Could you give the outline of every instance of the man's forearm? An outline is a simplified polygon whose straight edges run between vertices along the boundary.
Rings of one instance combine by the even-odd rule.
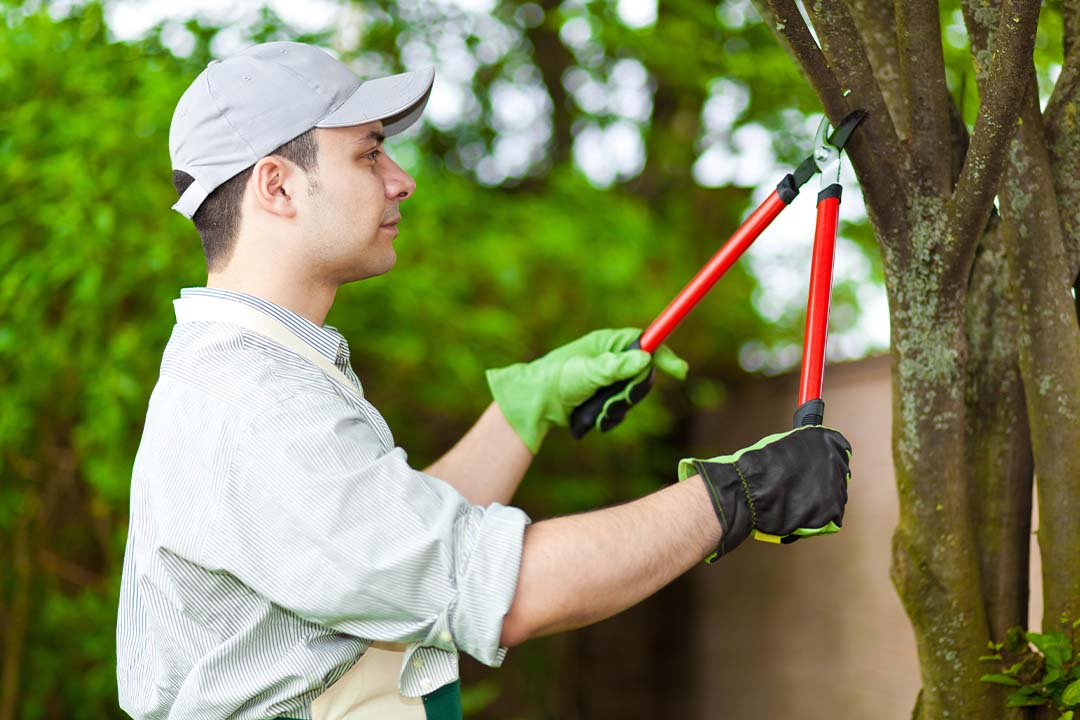
[[[610,508],[539,522],[526,528],[521,570],[513,602],[504,620],[501,643],[514,646],[527,639],[585,626],[605,619],[640,602],[708,556],[719,544],[721,530],[702,478],[696,476],[632,502]]]
[[[454,447],[423,472],[446,481],[473,504],[485,506],[493,502],[509,504],[533,458],[532,454],[506,420],[496,403],[491,403],[475,424]]]

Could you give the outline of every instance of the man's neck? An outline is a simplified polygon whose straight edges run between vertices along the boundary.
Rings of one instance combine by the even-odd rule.
[[[243,277],[226,272],[209,274],[206,286],[212,288],[226,289],[251,295],[267,300],[298,314],[321,327],[324,323],[336,293],[336,288],[309,284],[301,282],[282,283],[256,277]]]

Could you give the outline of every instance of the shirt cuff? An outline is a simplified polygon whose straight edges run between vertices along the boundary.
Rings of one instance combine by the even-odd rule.
[[[450,611],[450,625],[456,646],[485,665],[496,667],[501,665],[507,649],[500,646],[503,621],[513,601],[521,564],[524,529],[531,519],[519,508],[493,503],[485,509],[471,550],[463,568],[459,569],[457,601]]]

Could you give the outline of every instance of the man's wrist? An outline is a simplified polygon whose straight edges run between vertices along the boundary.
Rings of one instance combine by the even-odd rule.
[[[536,454],[549,429],[549,423],[545,422],[539,395],[517,392],[513,392],[513,386],[522,382],[522,376],[529,371],[524,362],[507,367],[487,370],[485,374],[493,399],[507,422],[531,453]]]
[[[710,499],[722,533],[715,552],[706,561],[710,563],[730,552],[749,536],[753,529],[753,510],[748,491],[735,463],[722,463],[689,458],[680,461],[678,473],[681,481],[696,475],[701,478]]]

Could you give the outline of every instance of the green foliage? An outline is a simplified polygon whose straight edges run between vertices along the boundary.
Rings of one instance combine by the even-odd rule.
[[[472,717],[478,714],[491,705],[499,696],[501,691],[498,683],[492,679],[488,679],[474,683],[462,688],[461,695],[463,717]]]
[[[989,642],[989,648],[994,652],[979,659],[984,662],[1003,663],[1007,660],[1010,664],[1002,666],[1000,672],[981,676],[983,682],[1014,688],[1007,696],[1007,707],[1046,707],[1061,714],[1058,720],[1071,720],[1074,709],[1080,709],[1080,645],[1077,641],[1077,629],[1080,625],[1080,619],[1071,622],[1064,615],[1060,621],[1066,632],[1052,631],[1046,633],[1026,632],[1020,627],[1011,628],[1003,642]]]

